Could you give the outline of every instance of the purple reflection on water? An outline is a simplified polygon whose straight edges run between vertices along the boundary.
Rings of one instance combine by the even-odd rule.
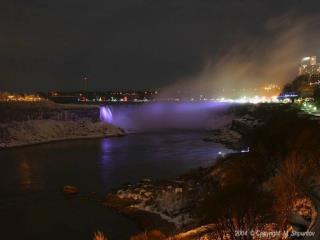
[[[101,156],[102,154],[101,163],[104,167],[105,166],[107,165],[111,158],[110,159],[110,154],[112,150],[112,147],[111,142],[109,138],[104,138],[106,139],[102,139],[101,144]]]
[[[112,143],[110,139],[108,138],[106,138],[101,140],[101,148],[100,165],[99,170],[101,179],[104,186],[104,188],[108,189],[112,183],[110,183],[110,177],[112,180],[112,156],[111,158],[112,152]],[[110,175],[111,173],[111,177]]]
[[[112,113],[109,107],[107,106],[101,106],[100,109],[100,120],[103,122],[107,123],[111,123],[112,121]]]

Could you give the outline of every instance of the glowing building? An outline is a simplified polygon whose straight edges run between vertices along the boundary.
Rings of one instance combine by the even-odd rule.
[[[310,59],[310,64],[311,66],[315,66],[317,64],[316,57],[317,56],[311,56]]]
[[[315,74],[319,74],[320,72],[320,64],[317,63],[317,57],[315,56],[310,56],[306,57],[303,57],[301,61],[301,63],[299,69],[299,73],[300,75],[307,74],[313,75]]]

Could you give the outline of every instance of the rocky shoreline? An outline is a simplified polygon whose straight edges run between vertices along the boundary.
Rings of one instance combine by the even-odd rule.
[[[140,182],[126,185],[119,189],[109,193],[101,205],[115,209],[121,213],[136,220],[140,224],[142,229],[149,229],[147,230],[157,229],[166,234],[173,234],[183,229],[189,228],[197,224],[195,209],[199,199],[207,189],[214,187],[208,177],[213,168],[200,168],[170,181],[155,181],[148,179],[141,180]]]
[[[227,125],[222,128],[209,131],[207,135],[202,139],[205,141],[209,141],[223,144],[229,148],[234,150],[238,150],[240,151],[248,148],[246,141],[243,139],[248,135],[257,128],[263,125],[264,121],[251,114],[246,114],[244,115],[235,117],[230,124]]]

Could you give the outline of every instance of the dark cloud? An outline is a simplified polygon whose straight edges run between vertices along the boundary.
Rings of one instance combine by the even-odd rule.
[[[200,71],[208,58],[215,59],[220,57],[222,53],[239,42],[245,41],[248,36],[263,36],[270,33],[265,28],[267,20],[292,12],[297,16],[311,16],[320,8],[320,1],[268,0],[262,1],[250,0],[169,0],[158,1],[148,0],[93,0],[45,1],[41,0],[13,1],[2,3],[0,18],[1,35],[0,42],[0,88],[11,90],[80,89],[82,85],[80,79],[83,74],[89,75],[91,89],[136,88],[158,88],[172,83],[185,76],[191,76]]]

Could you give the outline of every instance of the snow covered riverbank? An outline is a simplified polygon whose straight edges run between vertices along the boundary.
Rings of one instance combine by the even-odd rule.
[[[67,140],[108,137],[125,135],[123,130],[112,125],[100,122],[94,122],[89,120],[71,121],[64,121],[47,119],[45,120],[31,120],[19,122],[14,121],[9,123],[0,123],[0,148],[6,148],[31,145],[48,142]]]
[[[99,120],[100,116],[100,107],[96,105],[63,105],[54,103],[50,101],[31,103],[0,103],[1,114],[0,125],[0,148],[6,148],[30,145],[49,142],[67,140],[94,138],[98,138],[125,135],[123,130],[110,124],[104,123]]]
[[[199,201],[209,189],[214,189],[210,175],[213,169],[213,167],[197,169],[171,180],[156,180],[144,179],[139,182],[126,185],[109,193],[102,203],[103,206],[112,208],[117,210],[121,213],[134,219],[140,224],[144,224],[146,229],[150,229],[150,226],[167,234],[175,233],[176,231],[195,226],[198,220],[195,212],[198,207]]]

